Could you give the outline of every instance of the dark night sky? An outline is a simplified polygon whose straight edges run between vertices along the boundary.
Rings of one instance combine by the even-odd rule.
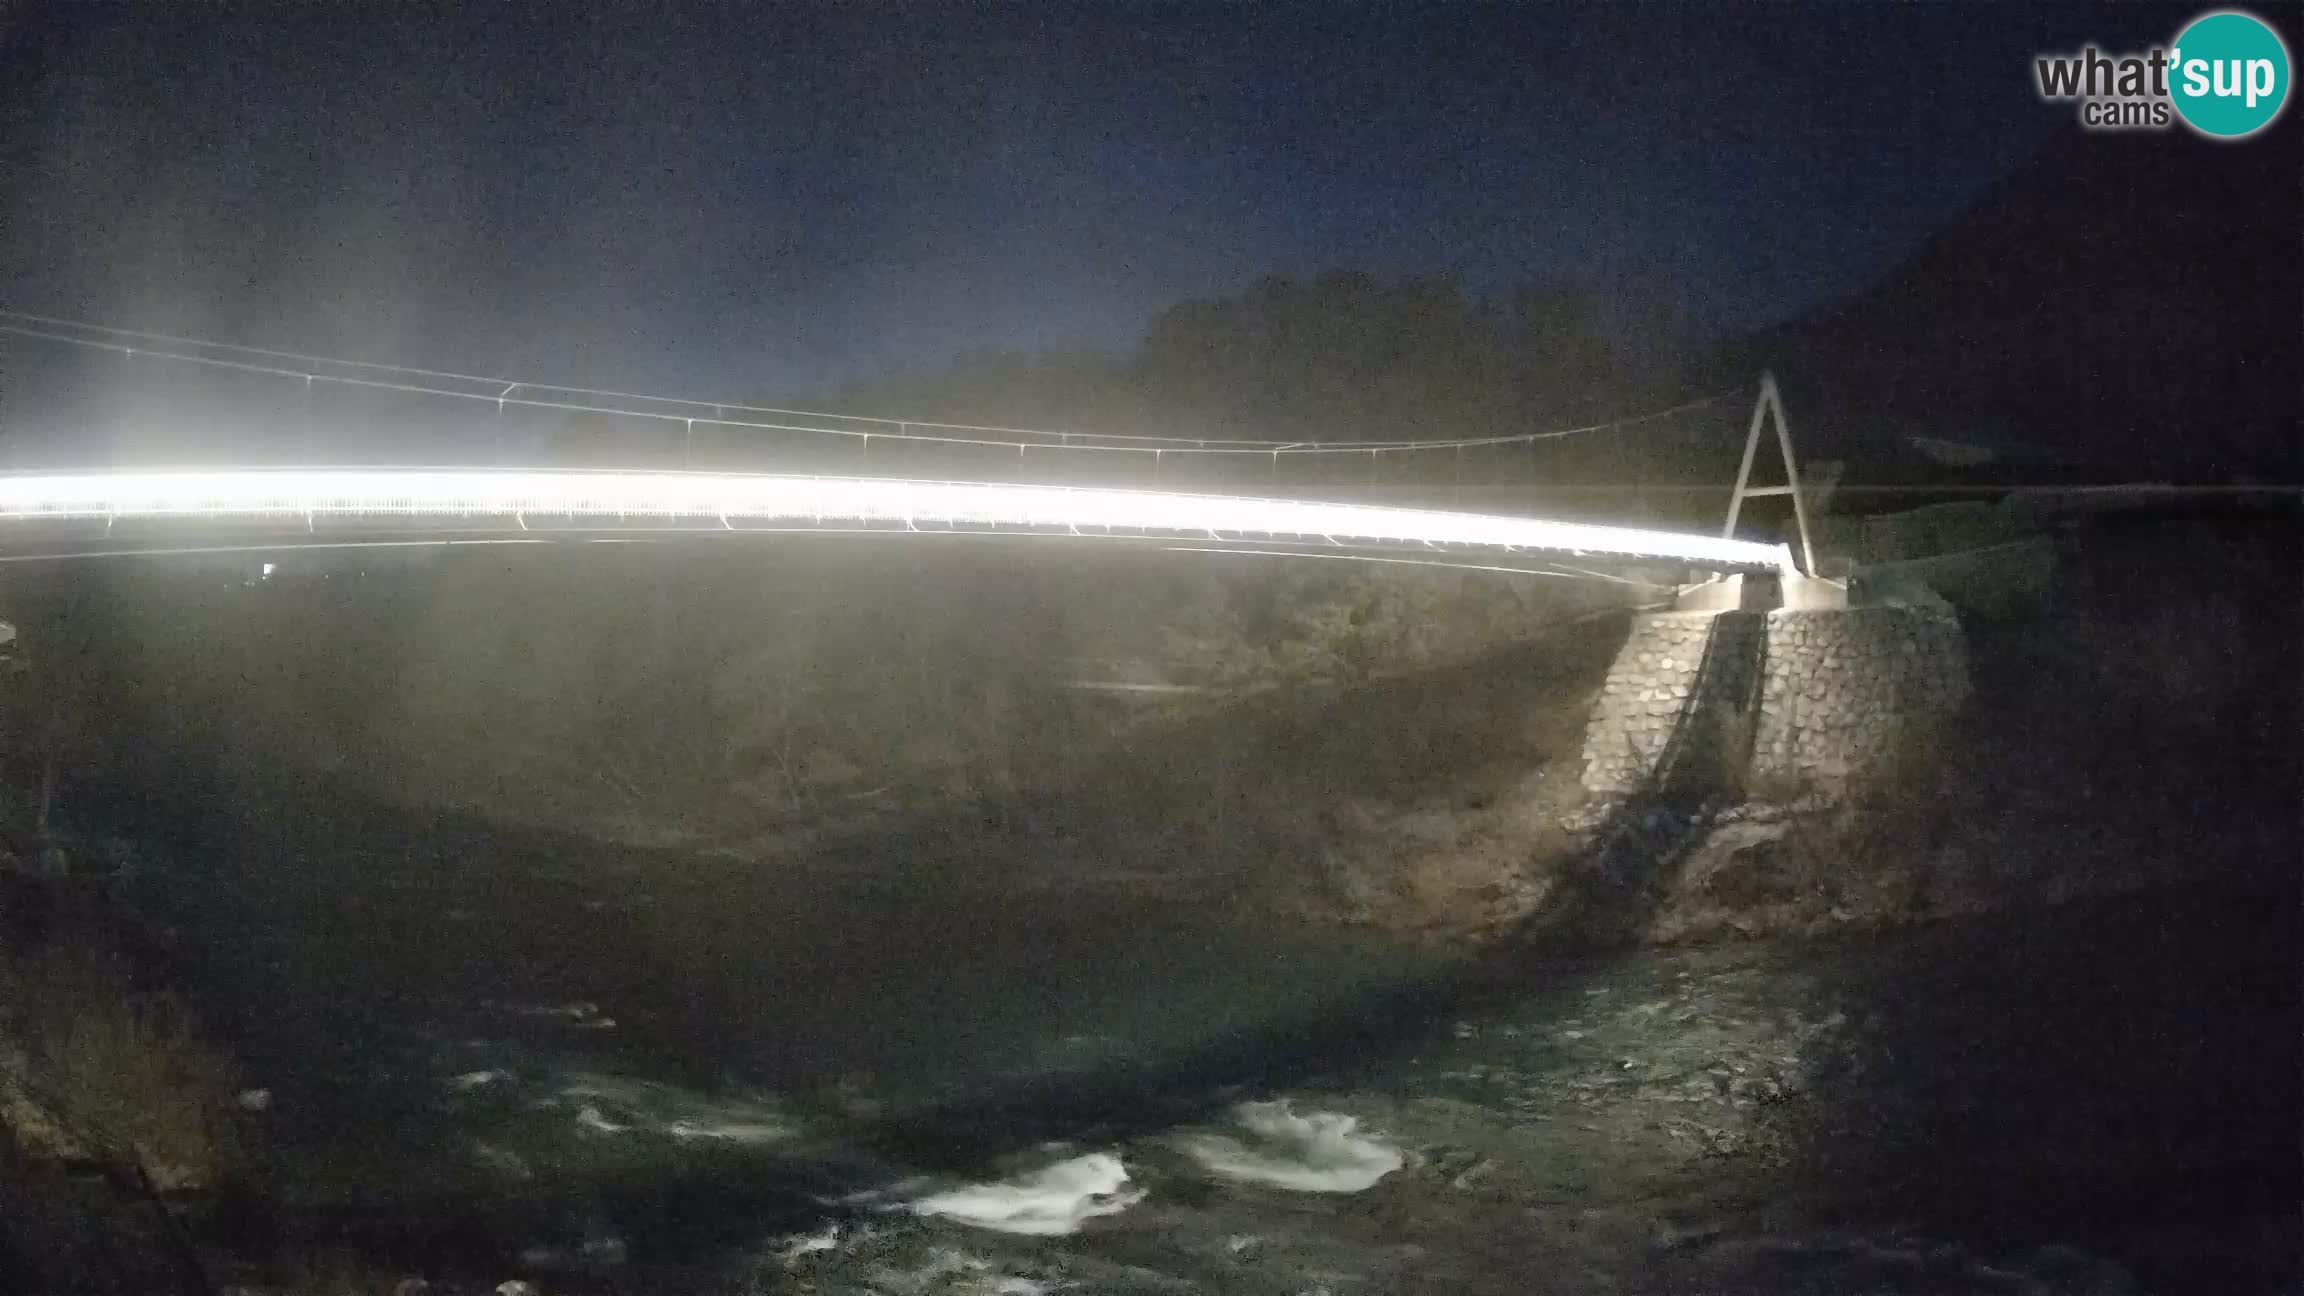
[[[1345,266],[1454,274],[1476,292],[1550,272],[1665,285],[1700,329],[1731,332],[1776,321],[1874,277],[2071,116],[2032,98],[2028,57],[2092,38],[2128,46],[2169,36],[2186,11],[1772,4],[1743,7],[1339,6],[1003,10],[738,8],[538,5],[58,5],[18,22],[6,56],[0,302],[22,309],[420,364],[724,394],[811,391],[883,369],[932,365],[969,346],[1124,345],[1166,304],[1242,288],[1259,273]]]

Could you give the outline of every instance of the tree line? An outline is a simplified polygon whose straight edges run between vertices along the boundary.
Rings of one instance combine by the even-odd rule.
[[[1449,279],[1336,270],[1309,277],[1269,274],[1235,295],[1181,302],[1158,314],[1137,344],[1123,351],[976,352],[935,370],[857,384],[823,397],[844,412],[1145,435],[1293,440],[1430,440],[1509,435],[1555,425],[1597,421],[1680,396],[1689,344],[1668,293],[1655,287],[1604,292],[1596,285],[1565,279],[1535,280],[1495,297],[1474,296]]]

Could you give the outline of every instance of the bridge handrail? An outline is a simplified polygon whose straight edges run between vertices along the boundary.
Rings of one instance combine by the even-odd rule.
[[[1334,442],[1175,437],[1033,429],[844,414],[698,400],[500,378],[321,356],[101,325],[0,308],[0,332],[71,345],[291,379],[491,403],[495,405],[649,419],[663,422],[848,437],[1014,449],[1022,453],[1035,449],[1164,455],[1375,455],[1516,445],[1616,430],[1687,413],[1741,393],[1739,388],[1717,392],[1667,408],[1585,425],[1476,438]],[[193,355],[56,331],[70,330],[296,362],[315,367],[328,366],[416,376],[489,387],[496,391],[456,391],[422,384],[330,374],[207,355]],[[714,412],[710,417],[512,395],[520,390],[643,402]],[[891,432],[727,418],[728,411],[863,423],[899,429]],[[1043,438],[1033,442],[915,433],[912,428]]]

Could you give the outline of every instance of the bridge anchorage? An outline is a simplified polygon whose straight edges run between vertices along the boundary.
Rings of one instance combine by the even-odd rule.
[[[1586,731],[1584,786],[1595,795],[1663,794],[1694,798],[1758,788],[1839,790],[1924,746],[1972,694],[1965,637],[1948,603],[1923,592],[1852,604],[1848,577],[1825,577],[1817,568],[1809,527],[1809,484],[1802,480],[1775,378],[1763,375],[1723,533],[1732,536],[1747,497],[1790,496],[1802,560],[1767,571],[1725,573],[1678,589],[1671,611],[1636,616],[1594,706]],[[1750,482],[1764,430],[1772,427],[1785,483],[1755,487]]]

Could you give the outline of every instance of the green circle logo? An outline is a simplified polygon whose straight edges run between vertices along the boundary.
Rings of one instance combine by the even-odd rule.
[[[2277,116],[2289,95],[2293,67],[2283,41],[2269,25],[2246,13],[2227,11],[2202,15],[2183,30],[2170,49],[2169,94],[2178,113],[2193,129],[2218,138],[2241,138],[2262,129]]]

